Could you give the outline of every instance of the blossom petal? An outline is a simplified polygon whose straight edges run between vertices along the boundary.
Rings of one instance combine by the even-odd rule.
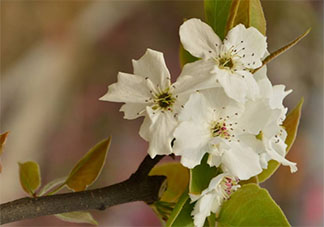
[[[292,90],[285,91],[285,86],[283,85],[274,85],[273,88],[272,95],[270,99],[270,104],[271,108],[284,108],[283,104],[283,100],[286,96],[292,92]]]
[[[147,105],[148,104],[138,103],[127,103],[121,106],[120,111],[124,112],[124,118],[130,120],[135,119],[142,116],[145,116],[145,109]]]
[[[192,214],[194,217],[194,223],[196,227],[201,227],[204,225],[205,219],[209,216],[210,216],[212,208],[215,198],[216,195],[212,193],[208,193],[199,199],[195,205],[193,212],[192,210]]]
[[[179,126],[175,129],[174,134],[175,139],[174,143],[173,152],[177,155],[181,155],[181,163],[188,168],[192,168],[200,164],[201,160],[206,152],[204,148],[209,140],[209,135],[207,130],[199,124],[195,122],[190,121],[186,121],[179,124]]]
[[[290,167],[290,171],[293,173],[297,171],[297,168],[296,163],[289,161],[283,156],[282,156],[277,152],[275,151],[285,151],[286,145],[283,140],[279,140],[279,142],[271,142],[273,143],[269,146],[273,147],[271,148],[268,147],[267,152],[271,159],[275,160],[283,165],[288,166]]]
[[[216,56],[219,48],[222,43],[220,39],[209,25],[203,22],[199,19],[191,19],[184,22],[180,27],[179,34],[180,32],[180,38],[181,42],[185,49],[191,53],[195,57],[207,59],[211,57]]]
[[[245,67],[253,69],[260,67],[262,64],[261,58],[263,57],[266,51],[267,46],[266,37],[261,34],[256,28],[252,27],[246,28],[243,24],[239,24],[229,31],[227,36],[224,41],[224,45],[229,49],[233,49],[235,53],[241,57],[241,60],[245,66]]]
[[[210,120],[210,113],[212,110],[208,105],[205,98],[202,94],[198,93],[193,93],[190,97],[186,104],[184,105],[183,109],[177,118],[181,121],[188,121],[192,120],[201,124]]]
[[[137,75],[141,76],[144,78],[148,78],[152,81],[155,86],[162,88],[162,90],[166,89],[170,84],[170,74],[164,60],[163,53],[154,50],[148,49],[147,50],[143,56],[138,60],[132,60],[134,70],[134,74]]]
[[[247,87],[247,97],[253,100],[255,100],[259,94],[259,87],[255,79],[251,73],[247,71],[245,71],[240,74],[245,76],[244,77],[243,80]]]
[[[233,75],[229,73],[225,70],[219,70],[217,74],[217,78],[220,84],[224,89],[225,93],[231,98],[235,100],[240,103],[244,103],[246,98],[247,92],[247,87],[245,83],[244,84],[244,79],[235,75]]]
[[[239,123],[239,127],[243,129],[247,132],[251,133],[255,135],[258,135],[260,131],[264,129],[267,124],[272,120],[271,118],[273,115],[273,110],[271,110],[266,100],[258,100],[256,101],[248,101],[246,104],[244,113],[241,115]]]
[[[148,131],[142,131],[141,136],[144,135],[145,139],[149,142],[148,152],[152,159],[157,155],[166,155],[172,153],[171,143],[173,139],[173,132],[177,124],[177,122],[172,113],[168,111],[169,112],[154,111],[149,107],[147,107],[146,110],[151,121]]]
[[[150,127],[152,123],[150,118],[147,115],[144,119],[139,131],[139,134],[144,140],[149,141],[151,137],[151,134]]]
[[[198,60],[198,61],[191,63],[186,64],[183,68],[181,73],[177,80],[172,86],[174,88],[174,92],[177,94],[184,93],[192,93],[193,91],[206,89],[214,87],[219,86],[216,82],[216,77],[211,72],[215,67],[215,63],[211,61]]]
[[[117,102],[134,103],[143,103],[141,104],[147,103],[144,101],[151,97],[151,95],[148,88],[146,84],[147,84],[144,78],[140,76],[131,74],[123,73],[119,72],[121,73],[118,73],[118,81],[108,87],[108,91],[104,96],[100,98],[100,100],[107,101]]]
[[[223,155],[223,168],[232,174],[232,175],[237,177],[242,180],[246,180],[253,176],[255,176],[261,172],[262,170],[259,155],[250,148],[245,146],[241,143],[232,142],[230,148],[231,149],[226,150]]]

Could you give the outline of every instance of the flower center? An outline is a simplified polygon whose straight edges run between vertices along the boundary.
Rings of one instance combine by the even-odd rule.
[[[256,134],[256,139],[261,140],[262,142],[263,138],[263,133],[261,130],[257,136]]]
[[[168,88],[167,90],[162,92],[159,94],[155,95],[154,101],[155,105],[153,108],[154,110],[159,108],[165,110],[171,110],[171,108],[174,103],[176,99],[173,97],[171,93],[169,93]]]
[[[235,65],[234,64],[231,58],[223,57],[224,58],[220,58],[219,61],[219,66],[220,68],[224,68],[233,69],[231,68]]]
[[[229,129],[227,127],[225,122],[213,122],[211,128],[211,133],[212,137],[218,137],[218,136],[223,138],[228,139],[230,138]]]
[[[238,185],[239,179],[234,177],[225,177],[222,182],[221,185],[223,193],[223,197],[224,199],[228,199],[233,192],[237,190],[240,186]]]

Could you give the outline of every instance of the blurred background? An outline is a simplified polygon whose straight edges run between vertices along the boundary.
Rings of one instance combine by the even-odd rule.
[[[143,55],[147,47],[164,52],[167,64],[174,80],[180,72],[178,53],[179,49],[178,29],[184,18],[194,17],[203,18],[203,1],[87,1],[59,0],[43,1],[1,0],[1,132],[11,131],[2,157],[3,169],[0,175],[1,203],[25,196],[19,185],[17,163],[35,159],[40,165],[43,184],[68,174],[73,165],[97,142],[111,135],[113,139],[104,169],[99,179],[91,188],[95,188],[115,183],[125,179],[134,172],[146,153],[147,143],[139,137],[138,132],[142,119],[130,121],[123,119],[123,113],[119,112],[120,104],[99,101],[98,98],[106,93],[108,85],[116,81],[118,71],[132,73],[131,59],[137,59]],[[323,1],[272,1],[262,1],[267,22],[268,45],[270,53],[293,39],[310,27],[312,31],[301,43],[268,65],[268,75],[274,84],[284,84],[295,91],[286,98],[285,103],[290,109],[294,107],[302,96],[306,99],[297,139],[287,158],[298,163],[298,172],[292,175],[287,167],[282,167],[264,185],[284,211],[293,226],[323,226],[323,47]],[[91,212],[102,226],[161,226],[160,222],[148,206],[140,202],[135,202],[110,208],[103,212]],[[6,226],[81,226],[81,224],[70,224],[49,216],[13,223]]]

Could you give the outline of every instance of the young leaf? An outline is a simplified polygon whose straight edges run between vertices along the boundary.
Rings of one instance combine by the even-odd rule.
[[[232,28],[239,24],[243,24],[247,27],[254,27],[260,31],[263,35],[266,35],[266,22],[260,0],[233,0],[231,13],[229,19],[227,26],[227,32]]]
[[[215,167],[210,167],[207,163],[208,155],[205,155],[202,161],[201,160],[201,164],[192,169],[190,169],[190,175],[189,192],[192,194],[200,194],[203,190],[207,188],[212,178],[216,176],[220,173],[218,169]]]
[[[38,188],[40,186],[41,180],[39,167],[37,163],[32,161],[27,161],[29,162],[22,163],[18,163],[19,165],[19,172],[20,182],[22,187],[25,192],[32,196],[35,196],[35,192]]]
[[[198,60],[199,59],[193,56],[187,51],[185,50],[181,44],[180,45],[179,54],[180,60],[180,64],[182,68],[185,64]]]
[[[309,33],[311,29],[308,29],[307,31],[302,34],[294,40],[269,55],[262,61],[262,66],[254,70],[253,73],[254,73],[265,65],[267,64],[274,59],[283,53],[287,51],[292,47],[294,46],[300,41]]]
[[[167,177],[167,189],[163,194],[160,200],[161,201],[165,202],[174,203],[178,201],[183,192],[187,190],[188,185],[189,181],[189,170],[183,166],[179,163],[165,163],[167,164],[158,165],[153,168],[149,174],[150,176],[155,175],[162,175]]]
[[[66,177],[61,177],[63,178],[59,178],[55,179],[47,184],[42,188],[38,194],[40,196],[42,196],[50,191],[54,188],[61,184],[63,188],[63,184],[65,184]]]
[[[4,143],[5,145],[9,132],[6,132],[0,135],[0,156],[2,154]]]
[[[7,137],[9,133],[10,132],[6,132],[0,135],[0,157],[3,151],[3,147],[7,139]],[[0,162],[0,173],[2,172],[2,168],[1,159]]]
[[[172,227],[176,226],[187,227],[193,227],[194,225],[193,220],[191,214],[192,211],[194,206],[194,203],[190,203],[190,199],[187,191],[185,192],[184,192],[179,201],[176,205],[169,218],[166,224],[166,227]]]
[[[205,0],[204,3],[205,13],[205,17],[208,24],[213,28],[215,32],[220,38],[222,40],[225,38],[226,34],[226,29],[227,23],[229,16],[232,2],[236,0]]]
[[[61,220],[68,222],[77,223],[86,223],[94,225],[98,225],[98,222],[94,219],[90,213],[86,212],[69,212],[71,213],[67,213],[57,214],[54,216]]]
[[[76,165],[72,170],[69,175],[65,183],[68,187],[74,191],[83,191],[97,179],[100,174],[105,162],[105,161],[110,144],[111,140],[111,137],[100,142],[91,149]]]
[[[231,226],[290,226],[287,219],[280,208],[273,200],[267,190],[261,188],[255,184],[248,184],[243,186],[232,194],[230,199],[225,202],[222,206],[219,216],[216,221],[218,222],[218,227]]]
[[[285,141],[286,145],[287,143],[287,148],[286,153],[288,153],[293,144],[296,137],[299,123],[300,120],[302,107],[304,99],[302,98],[298,104],[287,116],[283,123],[283,127],[284,127],[287,133],[287,137]],[[260,183],[264,182],[265,181],[269,178],[270,178],[273,173],[278,169],[280,165],[277,161],[271,159],[268,163],[268,168],[264,170],[258,175],[258,179]]]

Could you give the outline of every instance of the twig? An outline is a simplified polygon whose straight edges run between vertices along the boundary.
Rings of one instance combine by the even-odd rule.
[[[162,156],[157,156],[156,158],[152,159],[147,155],[135,173],[131,175],[131,177],[125,181],[106,187],[92,190],[53,195],[34,198],[27,197],[6,203],[0,205],[0,224],[3,224],[36,217],[56,214],[75,211],[96,209],[101,210],[116,205],[134,201],[143,201],[149,204],[157,200],[160,188],[162,184],[165,180],[165,176],[148,176],[148,174],[153,167],[164,157]]]

